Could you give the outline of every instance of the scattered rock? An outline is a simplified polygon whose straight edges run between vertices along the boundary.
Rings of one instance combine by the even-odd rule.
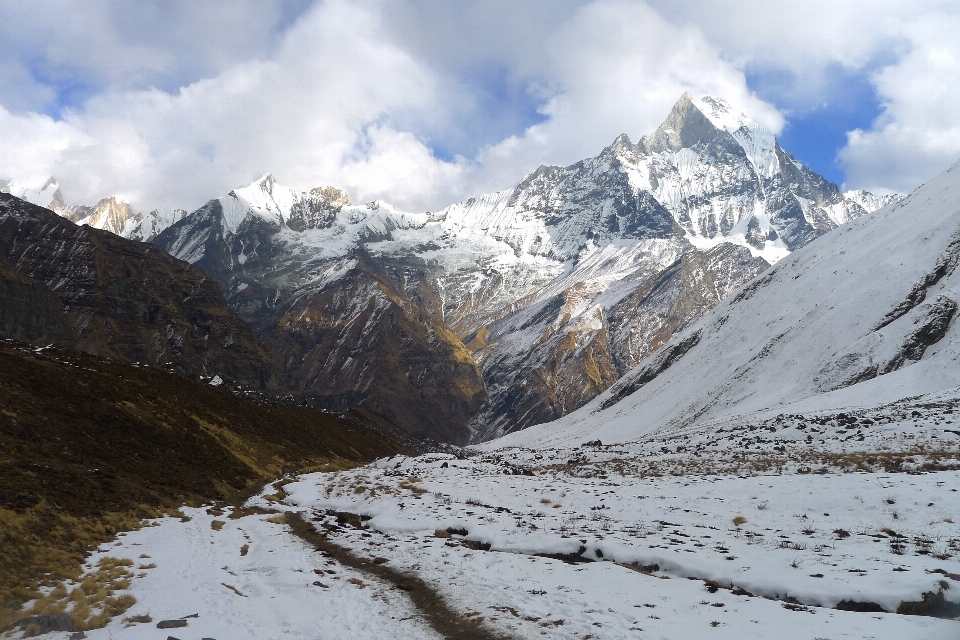
[[[850,600],[842,600],[835,608],[842,611],[865,612],[888,612],[875,602],[861,602]]]
[[[157,628],[160,629],[176,628],[187,627],[188,623],[186,619],[172,619],[170,620],[163,620],[157,623]]]
[[[24,618],[16,622],[17,626],[24,628],[30,625],[36,625],[38,635],[46,634],[51,632],[58,631],[74,632],[76,629],[74,623],[69,614],[64,613],[56,615],[38,615]]]

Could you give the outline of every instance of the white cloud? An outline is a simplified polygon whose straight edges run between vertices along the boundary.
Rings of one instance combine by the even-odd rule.
[[[241,61],[261,56],[270,51],[277,38],[277,29],[283,20],[283,0],[170,0],[163,2],[130,2],[126,0],[85,0],[81,2],[65,2],[61,0],[11,0],[0,4],[0,59],[18,60],[50,86],[70,91],[79,89],[83,93],[108,89],[131,89],[156,86],[172,89],[220,72]],[[14,89],[0,85],[0,98],[6,106],[22,101]],[[49,96],[36,96],[30,108],[39,109],[53,103]]]
[[[6,146],[0,170],[15,177],[22,172],[18,157],[33,144],[47,144],[40,136],[58,137],[69,131],[57,153],[50,155],[46,169],[60,178],[70,198],[88,202],[109,192],[124,192],[140,206],[188,204],[193,207],[269,170],[295,184],[311,184],[324,178],[334,182],[368,127],[395,109],[422,108],[434,92],[430,79],[408,55],[381,40],[375,16],[344,3],[330,3],[307,16],[290,30],[271,60],[242,62],[212,78],[197,81],[172,94],[160,90],[110,91],[90,99],[81,111],[59,124],[44,116],[28,116],[48,126],[32,128],[34,138],[23,134]],[[9,125],[19,129],[29,119],[21,117]]]
[[[431,3],[330,0],[314,5],[280,33],[282,2],[186,3],[184,19],[156,14],[157,33],[150,33],[142,12],[124,19],[121,2],[91,0],[89,13],[56,34],[56,22],[23,8],[30,4],[7,5],[0,36],[0,65],[17,65],[40,50],[49,69],[99,85],[94,95],[56,119],[23,111],[22,105],[48,102],[50,89],[39,82],[0,87],[0,176],[22,180],[58,175],[68,200],[86,203],[119,192],[138,206],[194,207],[270,171],[285,183],[303,188],[331,184],[346,188],[357,201],[381,198],[407,209],[434,209],[461,198],[512,185],[540,164],[566,164],[595,154],[622,132],[635,139],[657,126],[683,91],[722,95],[776,131],[784,125],[781,112],[751,94],[744,70],[758,67],[786,69],[815,96],[818,76],[831,64],[867,70],[893,42],[898,52],[873,78],[886,110],[870,131],[854,132],[842,157],[852,185],[901,189],[927,177],[960,153],[956,132],[957,75],[954,15],[908,16],[901,3],[875,3],[859,13],[850,3],[821,3],[811,10],[801,3],[663,3],[609,0],[518,6],[484,2],[435,5]],[[487,113],[497,102],[509,110],[538,106],[541,121],[523,130],[515,125],[523,119]],[[488,65],[500,69],[504,87],[480,87],[474,73]],[[437,158],[430,146],[452,139],[467,157]],[[16,28],[9,6],[21,9],[22,35],[5,40]],[[76,53],[92,47],[89,57]]]
[[[289,184],[305,187],[328,183],[345,186],[356,199],[382,198],[409,209],[435,208],[479,192],[509,186],[541,163],[569,163],[594,154],[624,131],[636,137],[655,127],[684,90],[722,94],[747,106],[775,127],[781,125],[777,112],[749,95],[743,75],[695,30],[673,27],[642,3],[599,2],[562,15],[546,38],[534,63],[526,61],[524,73],[546,87],[541,108],[546,121],[479,149],[475,158],[438,159],[414,132],[398,128],[400,122],[425,127],[435,120],[456,124],[452,115],[465,110],[458,98],[461,81],[430,61],[416,58],[383,20],[376,4],[358,5],[328,1],[301,17],[267,57],[238,63],[212,77],[195,81],[175,92],[114,88],[93,97],[62,123],[40,116],[28,116],[46,124],[35,133],[63,139],[44,167],[59,177],[70,200],[91,201],[105,194],[120,192],[140,206],[195,206],[269,170]],[[33,143],[28,135],[0,161],[0,171],[16,176],[24,170],[16,158]],[[502,55],[504,65],[531,52],[529,44]],[[40,155],[30,168],[36,171]]]
[[[875,74],[873,81],[883,102],[883,113],[868,131],[856,130],[849,134],[848,144],[840,155],[848,176],[848,183],[860,188],[906,192],[940,172],[960,157],[960,41],[960,15],[934,14],[917,19],[904,26],[904,31],[911,43],[911,51],[895,64],[886,67]]]

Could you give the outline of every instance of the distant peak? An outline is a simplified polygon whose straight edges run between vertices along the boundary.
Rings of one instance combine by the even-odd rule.
[[[253,195],[256,192],[262,192],[270,197],[279,185],[272,173],[265,173],[260,177],[247,185],[233,190],[228,194],[235,197],[240,196],[247,198],[257,197]]]
[[[57,179],[51,176],[44,181],[30,181],[19,183],[8,180],[0,181],[0,190],[42,207],[63,206],[63,199]]]
[[[41,188],[41,192],[49,187],[53,187],[55,189],[59,189],[59,183],[55,176],[50,176]]]
[[[270,173],[266,173],[255,183],[263,190],[269,194],[277,183],[275,177]]]
[[[698,98],[693,99],[693,104],[718,128],[733,132],[741,128],[759,126],[749,116],[733,107],[729,102],[716,96],[705,95]]]

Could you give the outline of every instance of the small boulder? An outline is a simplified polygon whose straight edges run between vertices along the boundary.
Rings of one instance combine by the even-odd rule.
[[[56,615],[40,615],[32,616],[17,621],[17,626],[24,628],[30,625],[36,625],[37,629],[37,633],[41,635],[56,631],[75,632],[76,628],[72,619],[68,614],[65,613]]]
[[[160,629],[176,628],[187,627],[188,625],[187,621],[183,619],[173,619],[169,620],[163,620],[157,623],[157,628]]]

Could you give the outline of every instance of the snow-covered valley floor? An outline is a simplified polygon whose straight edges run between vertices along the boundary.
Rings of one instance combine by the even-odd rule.
[[[898,606],[942,594],[948,602],[960,602],[960,437],[953,432],[953,402],[926,398],[882,412],[769,416],[613,446],[591,443],[572,448],[480,451],[465,459],[445,454],[386,459],[352,470],[285,478],[248,502],[262,510],[183,509],[190,521],[169,517],[125,535],[90,558],[91,566],[103,555],[130,559],[143,568],[129,589],[138,601],[124,616],[149,615],[153,622],[125,626],[121,619],[87,635],[97,640],[132,638],[442,638],[406,590],[377,577],[368,567],[414,576],[443,596],[450,610],[493,638],[908,638],[960,638],[960,620],[896,614]],[[295,512],[358,562],[351,565],[295,536],[283,513]],[[156,629],[156,621],[197,613],[183,629]]]

